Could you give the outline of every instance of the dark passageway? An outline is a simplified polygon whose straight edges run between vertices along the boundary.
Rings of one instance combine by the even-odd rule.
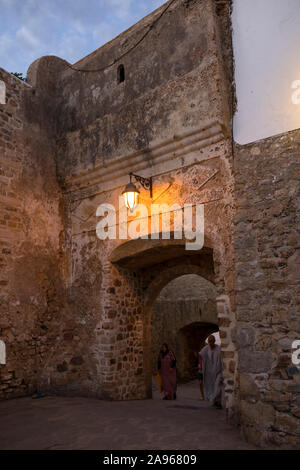
[[[162,343],[167,342],[169,346],[175,353],[177,360],[177,377],[179,382],[184,382],[195,379],[196,375],[195,359],[194,353],[199,351],[204,346],[205,340],[209,334],[218,331],[217,321],[216,298],[216,291],[215,287],[211,282],[196,274],[189,274],[180,276],[170,282],[162,289],[155,302],[153,308],[151,327],[152,339],[152,374],[156,374],[157,355]]]

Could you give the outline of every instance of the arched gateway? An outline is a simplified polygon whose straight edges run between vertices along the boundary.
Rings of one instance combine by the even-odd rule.
[[[121,304],[121,312],[115,312],[120,319],[120,328],[116,337],[123,345],[119,351],[115,350],[113,364],[118,372],[113,385],[106,381],[107,386],[106,391],[112,399],[152,398],[152,393],[151,336],[151,321],[153,306],[159,294],[164,287],[173,280],[182,276],[195,274],[215,284],[216,279],[212,247],[204,247],[198,251],[186,251],[184,241],[150,240],[137,239],[126,242],[118,246],[112,253],[110,258],[112,265],[110,271],[115,277],[114,286],[126,284],[127,289],[122,292],[123,300],[118,300]],[[234,345],[226,331],[234,326],[227,302],[225,297],[219,296],[217,300],[217,307],[216,320],[219,324],[223,341],[222,346],[225,378],[229,391],[233,391],[236,355]],[[226,386],[227,402],[229,407],[232,402],[232,393],[228,393]],[[113,371],[109,370],[112,378]],[[113,314],[108,312],[108,317]],[[113,290],[114,296],[117,290]],[[216,331],[215,327],[210,331]]]
[[[2,216],[0,227],[1,269],[0,337],[7,347],[5,364],[0,364],[1,380],[0,399],[30,395],[37,390],[118,400],[146,398],[151,396],[150,337],[150,319],[155,299],[167,282],[181,275],[197,274],[213,283],[216,290],[217,321],[221,336],[227,411],[237,416],[248,439],[260,445],[293,445],[299,442],[299,370],[292,360],[292,344],[299,339],[299,254],[297,173],[299,162],[299,129],[244,145],[233,143],[231,122],[235,104],[231,17],[231,0],[179,0],[162,6],[113,40],[72,65],[54,56],[41,57],[29,67],[26,83],[0,68],[0,83],[5,84],[6,104],[0,104],[1,168],[3,182],[0,197]],[[154,230],[147,215],[140,216],[143,232],[132,237],[127,230],[133,216],[127,211],[127,223],[119,201],[131,173],[141,177],[136,182],[141,202],[148,212],[152,205],[202,207],[204,215],[204,246],[188,252],[184,240],[153,239],[161,229]],[[115,207],[115,216],[108,231],[117,237],[99,239],[100,208]],[[145,178],[151,178],[150,191],[141,186]]]
[[[63,89],[63,99],[58,98],[55,118],[55,129],[59,130],[56,141],[56,174],[62,189],[63,228],[56,224],[63,250],[60,261],[62,294],[61,309],[52,303],[56,322],[46,330],[49,344],[41,357],[37,379],[42,389],[68,394],[80,394],[114,400],[138,399],[151,396],[150,325],[153,303],[166,283],[184,274],[197,274],[214,283],[217,293],[218,325],[221,331],[227,408],[233,410],[236,387],[237,359],[234,343],[235,311],[235,268],[233,239],[234,185],[231,131],[231,57],[225,50],[223,19],[230,11],[220,12],[213,1],[175,2],[161,18],[156,55],[149,60],[149,51],[153,45],[150,36],[122,62],[126,71],[126,80],[118,84],[116,79],[119,63],[103,74],[79,74],[67,67],[63,60],[53,57],[44,57],[33,63],[27,73],[30,85],[53,93],[57,99]],[[170,223],[170,231],[176,231],[175,210],[189,206],[193,210],[191,228],[197,234],[194,217],[199,206],[204,217],[204,243],[202,249],[186,249],[186,240],[155,238],[164,229],[152,226],[149,215],[152,205],[173,207],[174,215]],[[129,173],[152,179],[151,191],[143,187],[139,178],[136,182],[145,211],[139,215],[141,232],[131,237],[134,216],[120,204],[120,197],[129,181]],[[81,61],[81,67],[97,68],[107,55],[117,57],[121,46],[134,35],[142,37],[147,22],[159,15],[159,9],[118,38]],[[109,235],[101,237],[99,229],[103,215],[103,205],[116,209],[108,228]]]

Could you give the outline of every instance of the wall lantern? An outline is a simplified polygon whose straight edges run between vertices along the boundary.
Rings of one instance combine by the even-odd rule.
[[[140,193],[134,183],[132,183],[132,177],[134,177],[136,181],[140,183],[144,189],[149,189],[150,193],[150,197],[152,198],[152,177],[148,178],[145,178],[140,176],[133,173],[129,173],[130,179],[130,183],[126,185],[126,186],[122,194],[124,197],[126,207],[132,212],[138,203],[139,193]]]

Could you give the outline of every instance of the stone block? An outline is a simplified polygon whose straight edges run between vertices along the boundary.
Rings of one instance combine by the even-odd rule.
[[[271,388],[278,391],[286,391],[288,387],[289,383],[289,381],[288,380],[272,379],[269,382]]]
[[[236,367],[236,362],[232,360],[229,363],[228,369],[230,373],[234,374]]]
[[[231,320],[229,318],[225,317],[221,317],[219,318],[218,319],[218,323],[219,327],[221,327],[225,328],[230,326],[231,324]]]
[[[260,394],[259,390],[257,386],[254,381],[253,377],[249,375],[245,374],[240,374],[240,394],[242,399],[249,397],[252,397],[259,398]]]
[[[83,358],[81,357],[83,356],[75,356],[77,357],[73,357],[70,362],[71,364],[76,365],[82,365],[84,362]]]
[[[244,348],[252,346],[254,343],[255,337],[255,333],[253,329],[254,328],[238,328],[237,331],[237,343],[239,348]]]
[[[64,372],[68,370],[68,366],[66,362],[65,361],[61,364],[57,364],[57,368],[56,366],[58,372]]]
[[[291,377],[294,377],[292,376],[296,375],[300,374],[300,366],[290,366],[285,370],[287,370],[287,374]]]
[[[240,371],[246,373],[257,373],[257,374],[271,371],[273,360],[273,354],[269,351],[260,351],[262,352],[248,350],[246,349],[239,350]]]
[[[290,402],[292,398],[292,394],[290,393],[284,393],[277,391],[267,391],[263,393],[263,397],[264,401],[274,402],[279,403]]]
[[[281,431],[283,431],[291,434],[300,435],[300,423],[299,418],[296,417],[286,413],[276,413],[276,417],[274,425],[275,428]]]
[[[275,412],[274,407],[270,405],[259,401],[255,403],[250,403],[244,400],[241,400],[241,419],[243,423],[255,425],[258,428],[262,430],[265,428],[271,427],[274,423],[275,417]]]

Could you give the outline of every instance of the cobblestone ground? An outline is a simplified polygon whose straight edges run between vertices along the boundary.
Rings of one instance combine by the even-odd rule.
[[[94,399],[82,398],[46,397],[41,399],[23,398],[0,402],[0,449],[64,449],[133,450],[142,449],[181,450],[214,449],[255,449],[242,439],[238,430],[226,423],[225,412],[211,408],[207,403],[200,401],[197,382],[192,382],[178,387],[178,397],[176,401],[163,401],[158,392],[154,391],[152,400],[117,402],[107,402]]]

